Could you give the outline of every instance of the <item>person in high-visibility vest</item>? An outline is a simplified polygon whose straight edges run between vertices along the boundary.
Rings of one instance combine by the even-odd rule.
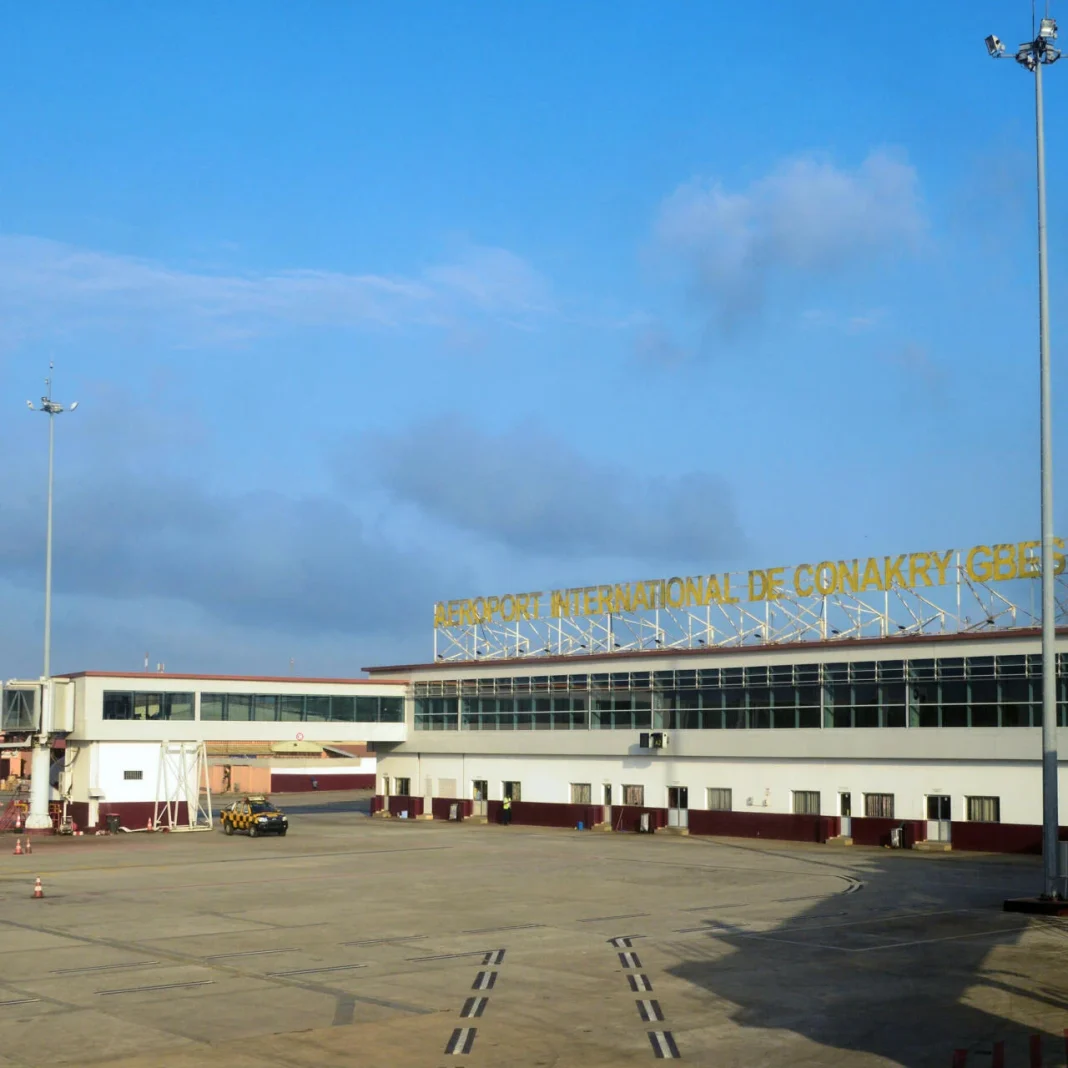
[[[511,808],[512,802],[511,797],[505,796],[502,803],[502,823],[505,825],[509,825],[511,821]]]

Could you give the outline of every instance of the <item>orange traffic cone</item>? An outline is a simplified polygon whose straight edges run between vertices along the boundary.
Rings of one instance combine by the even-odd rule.
[[[16,838],[16,844],[15,848],[13,852],[14,855],[23,855],[22,843],[20,838]]]
[[[40,899],[44,897],[42,885],[40,877],[37,877],[35,883],[33,894],[33,899]]]
[[[151,818],[148,818],[146,825],[146,831],[153,831],[153,822]]]
[[[27,835],[26,839],[25,850],[25,854],[28,855],[32,853],[32,846],[30,837]]]

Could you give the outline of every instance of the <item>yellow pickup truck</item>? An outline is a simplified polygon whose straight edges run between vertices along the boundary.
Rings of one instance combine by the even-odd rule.
[[[247,832],[250,837],[256,837],[262,834],[273,833],[285,836],[288,829],[288,818],[264,795],[249,795],[237,801],[221,812],[220,817],[224,833],[230,836],[238,831]]]

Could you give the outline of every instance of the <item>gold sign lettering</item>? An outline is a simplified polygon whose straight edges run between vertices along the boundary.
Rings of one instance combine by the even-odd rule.
[[[787,590],[801,598],[862,594],[869,590],[920,589],[943,586],[956,581],[957,568],[971,580],[984,583],[1040,577],[1040,541],[1034,540],[974,546],[966,551],[919,551],[901,555],[800,564],[792,568],[776,567],[749,570],[745,576],[745,599],[750,602],[775,601],[787,596]],[[740,576],[723,573],[552,590],[548,592],[536,591],[440,602],[434,605],[434,628],[444,628],[538,620],[545,610],[554,619],[631,613],[647,610],[685,609],[740,603],[740,597],[732,595],[732,582]],[[1054,538],[1054,573],[1063,574],[1066,564],[1063,538]]]

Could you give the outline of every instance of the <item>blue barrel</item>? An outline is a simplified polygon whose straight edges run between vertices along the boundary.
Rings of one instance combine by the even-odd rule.
[[[577,824],[577,830],[581,831],[584,830],[584,825],[583,821],[579,821]]]

